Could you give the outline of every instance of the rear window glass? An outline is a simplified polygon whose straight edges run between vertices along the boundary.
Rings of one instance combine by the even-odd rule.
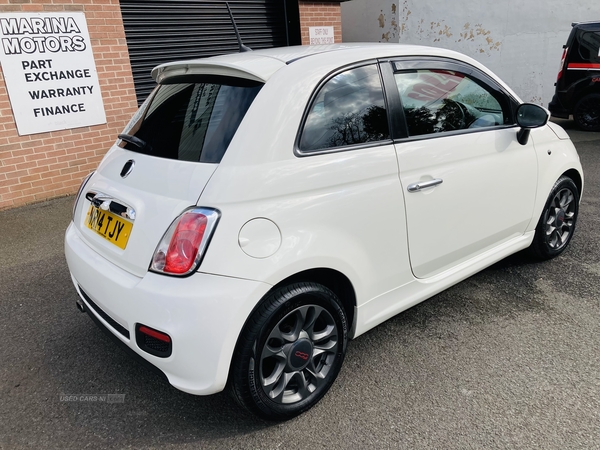
[[[261,83],[235,79],[202,80],[186,83],[164,84],[157,87],[124,131],[120,147],[133,151],[163,158],[206,163],[219,163],[252,102],[262,87]]]
[[[574,50],[576,51],[571,53],[570,62],[589,63],[595,64],[600,63],[600,32],[588,31],[580,31],[574,43]]]

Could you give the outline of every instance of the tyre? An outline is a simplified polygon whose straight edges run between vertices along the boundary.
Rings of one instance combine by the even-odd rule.
[[[579,196],[578,188],[570,178],[563,176],[555,183],[552,189],[536,228],[533,242],[529,250],[532,255],[539,259],[547,260],[555,257],[562,253],[567,247],[574,233],[578,216]]]
[[[322,285],[314,283],[296,283],[278,289],[270,294],[248,320],[240,337],[232,361],[229,388],[234,397],[243,407],[265,419],[274,420],[286,420],[298,415],[315,405],[327,392],[340,371],[344,359],[348,337],[348,328],[346,315],[340,301],[334,293]]]
[[[591,94],[582,98],[576,105],[573,111],[573,118],[580,129],[587,131],[600,131],[600,94]]]

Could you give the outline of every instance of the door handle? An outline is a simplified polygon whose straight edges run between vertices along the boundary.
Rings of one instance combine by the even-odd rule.
[[[101,192],[89,191],[84,197],[96,207],[103,210],[109,211],[117,215],[134,221],[136,217],[136,213],[134,209],[108,195]]]
[[[432,179],[434,180],[420,182],[411,184],[407,187],[408,192],[418,192],[424,189],[432,187],[443,183],[443,179]]]

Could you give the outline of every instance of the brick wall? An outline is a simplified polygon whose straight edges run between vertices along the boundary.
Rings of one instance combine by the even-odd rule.
[[[25,136],[18,136],[3,75],[0,71],[0,209],[8,208],[64,195],[75,193],[83,177],[96,168],[99,162],[137,108],[132,75],[118,0],[0,0],[0,12],[28,12],[83,11],[86,17],[106,113],[107,124]]]
[[[334,31],[335,43],[342,43],[341,14],[341,10],[340,3],[336,2],[316,2],[299,0],[299,5],[302,45],[309,45],[309,27],[314,26],[334,26]]]

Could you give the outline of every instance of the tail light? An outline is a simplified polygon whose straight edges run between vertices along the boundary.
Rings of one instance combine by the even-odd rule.
[[[560,64],[559,71],[557,77],[557,82],[562,77],[563,73],[565,67],[564,67],[568,51],[568,49],[566,46],[563,51],[563,52]]]
[[[86,185],[95,172],[95,171],[87,175],[83,180],[80,186],[73,205],[72,212],[72,220],[74,220],[76,208],[80,197]]]
[[[154,253],[150,267],[150,271],[171,275],[184,276],[192,273],[198,268],[220,216],[219,211],[208,208],[192,208],[180,215],[171,225],[160,242]]]

